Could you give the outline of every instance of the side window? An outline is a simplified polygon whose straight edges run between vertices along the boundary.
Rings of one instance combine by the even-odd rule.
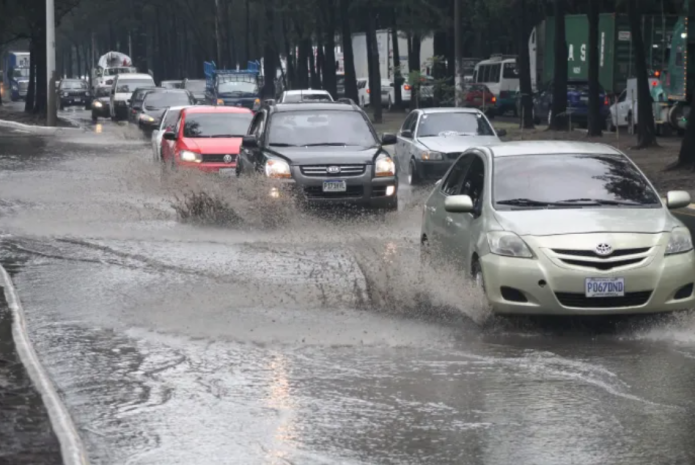
[[[467,172],[464,177],[459,194],[462,195],[468,195],[472,199],[474,207],[474,211],[480,211],[483,199],[485,173],[484,162],[478,155],[470,155],[473,159]]]
[[[416,134],[416,129],[420,114],[419,112],[414,112],[414,116],[411,122],[410,123],[410,127],[407,128],[410,129],[413,134]]]
[[[260,112],[255,115],[255,116],[252,121],[247,133],[249,135],[256,135],[257,133],[258,127],[260,123],[262,117],[262,113]]]
[[[412,121],[416,118],[416,112],[412,111],[406,118],[401,128],[401,131],[411,129],[411,125]]]
[[[627,94],[627,90],[624,90],[620,95],[618,101],[619,102],[624,102],[626,100]]]
[[[180,135],[181,135],[182,125],[183,117],[183,113],[179,116],[175,129],[175,134]]]
[[[442,184],[442,191],[446,196],[459,194],[466,173],[475,156],[471,154],[467,154],[459,159],[450,170]]]
[[[501,64],[495,64],[490,67],[490,74],[489,81],[491,82],[495,82],[495,83],[500,81],[500,78]]]

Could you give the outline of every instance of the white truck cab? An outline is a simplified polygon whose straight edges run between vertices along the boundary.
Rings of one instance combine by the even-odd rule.
[[[132,94],[138,87],[155,87],[155,83],[153,77],[148,74],[140,73],[129,73],[125,74],[119,74],[114,77],[114,81],[111,88],[110,105],[111,120],[121,120],[127,117],[128,106]]]

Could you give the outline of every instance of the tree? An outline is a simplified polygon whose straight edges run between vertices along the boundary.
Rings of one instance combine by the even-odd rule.
[[[695,170],[695,114],[693,114],[692,109],[695,104],[695,92],[692,92],[691,105],[690,104],[691,111],[687,118],[685,133],[681,145],[677,161],[667,167],[666,170],[673,170],[683,168],[689,168]]]
[[[601,117],[600,111],[599,88],[599,49],[598,45],[599,37],[599,7],[598,0],[589,0],[589,8],[588,17],[589,29],[588,52],[588,79],[589,83],[588,136],[602,136],[602,126],[604,122]]]
[[[635,67],[637,76],[638,112],[637,133],[638,139],[637,148],[644,148],[657,145],[655,127],[655,123],[652,106],[653,102],[650,91],[646,58],[637,3],[636,5],[637,0],[627,0],[628,17],[630,25],[631,36],[635,53]]]
[[[344,58],[345,80],[345,92],[346,96],[356,102],[358,101],[358,96],[354,62],[354,57],[352,45],[352,37],[350,25],[350,12],[349,10],[350,0],[339,0],[340,8],[340,16],[342,37]]]
[[[555,6],[554,13],[555,19],[554,42],[554,68],[553,91],[551,110],[551,116],[549,128],[553,130],[562,130],[567,129],[566,107],[567,99],[567,85],[568,75],[567,66],[568,50],[566,41],[565,26],[565,15],[566,7],[565,0],[555,0]]]
[[[527,0],[517,0],[517,13],[519,20],[519,24],[518,28],[519,32],[519,70],[522,116],[521,126],[528,129],[534,127],[533,106],[533,93],[530,70],[530,60],[528,42],[531,28],[528,27],[527,8]]]

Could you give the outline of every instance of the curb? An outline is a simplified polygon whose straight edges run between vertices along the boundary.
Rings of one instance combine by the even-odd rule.
[[[73,423],[69,413],[40,362],[28,335],[23,310],[15,288],[7,271],[0,265],[0,284],[4,289],[4,293],[12,315],[12,332],[14,341],[19,357],[35,387],[39,392],[46,407],[53,430],[59,441],[64,465],[88,465],[87,455],[82,442]]]
[[[5,120],[0,120],[0,127],[4,127],[24,130],[32,133],[44,135],[52,135],[64,133],[70,133],[76,131],[84,131],[84,129],[79,127],[74,127],[70,128],[66,127],[53,127],[33,125],[26,124],[13,121]]]

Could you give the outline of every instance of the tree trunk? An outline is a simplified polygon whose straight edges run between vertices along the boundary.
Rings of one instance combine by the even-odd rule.
[[[30,113],[33,111],[35,98],[36,80],[36,70],[39,60],[37,48],[37,39],[34,36],[30,41],[30,74],[28,84],[28,88],[25,103],[25,112]]]
[[[446,65],[444,61],[446,54],[446,45],[447,36],[446,31],[438,31],[434,33],[433,42],[434,61],[432,68],[432,77],[436,79],[442,79],[446,77]]]
[[[394,75],[393,81],[394,85],[394,105],[398,108],[402,108],[402,85],[404,81],[401,70],[400,58],[399,41],[397,26],[397,14],[395,8],[393,11],[393,20],[391,33],[392,39]]]
[[[265,78],[262,93],[262,99],[275,99],[275,79],[277,75],[277,68],[276,61],[278,56],[274,46],[273,28],[267,28],[264,43],[264,58],[263,69]],[[265,16],[266,24],[271,25],[275,24],[275,2],[272,0],[266,0],[265,9]]]
[[[323,72],[325,64],[325,56],[322,33],[317,38],[317,60],[316,67],[317,81],[320,88],[325,89],[325,85],[324,83],[325,77],[325,73]]]
[[[310,87],[316,89],[320,88],[320,82],[317,74],[316,61],[316,55],[313,48],[313,42],[311,38],[309,38],[306,45],[308,53],[309,63],[310,83]]]
[[[287,74],[285,80],[284,86],[286,91],[294,87],[295,80],[294,54],[293,52],[294,48],[290,42],[287,29],[287,18],[286,16],[282,18],[282,29],[284,48],[286,58],[286,62]]]
[[[327,19],[325,35],[325,58],[323,70],[323,83],[324,89],[328,91],[336,100],[337,96],[336,70],[335,41],[336,25],[335,4],[333,0],[329,0],[324,4],[327,11]]]
[[[309,87],[309,71],[308,64],[309,56],[311,53],[311,43],[309,39],[301,39],[299,47],[297,63],[297,89],[305,89]]]
[[[640,16],[635,0],[631,0],[627,2],[631,36],[635,53],[635,66],[637,81],[638,105],[638,115],[637,129],[638,141],[637,148],[644,148],[657,145],[656,141],[655,124],[652,106],[653,102],[650,94],[649,83],[644,44],[641,29]]]
[[[370,105],[373,110],[373,118],[375,123],[380,123],[383,121],[381,96],[381,85],[379,60],[374,13],[370,8],[366,8],[367,25],[366,38],[368,70],[369,78],[370,100]]]
[[[34,100],[33,105],[33,113],[36,114],[47,115],[47,84],[48,82],[46,64],[46,35],[45,26],[42,26],[36,29],[37,34],[36,55],[37,59],[36,68],[36,83]]]
[[[588,113],[588,136],[592,136],[596,137],[602,135],[602,127],[604,123],[600,113],[599,78],[599,49],[598,45],[599,39],[599,0],[589,0],[588,22],[589,24],[588,57],[589,104]]]
[[[517,12],[519,21],[519,40],[518,44],[520,88],[521,96],[521,128],[530,129],[534,128],[533,107],[533,93],[530,69],[530,60],[528,44],[530,33],[526,11],[526,0],[517,0],[518,10]]]
[[[567,106],[567,84],[568,74],[567,67],[568,51],[565,32],[565,13],[566,9],[565,0],[555,0],[555,6],[554,13],[555,19],[554,42],[554,66],[553,95],[552,99],[550,129],[555,130],[566,130],[568,127],[568,121],[566,116]]]
[[[251,4],[250,0],[246,0],[245,5],[245,12],[246,16],[245,21],[245,50],[244,69],[246,64],[251,58],[251,25],[250,12]]]
[[[345,78],[345,89],[346,97],[351,99],[355,102],[358,102],[358,96],[354,62],[354,55],[352,45],[352,38],[350,24],[350,12],[349,10],[350,0],[339,0],[340,4],[340,16],[342,37],[344,58]]]
[[[677,161],[672,165],[667,168],[669,169],[674,169],[686,167],[695,169],[695,114],[692,110],[695,106],[695,92],[693,95],[690,107],[691,111],[688,117],[685,132]]]
[[[420,58],[422,37],[418,34],[413,34],[409,41],[409,51],[408,56],[410,75],[417,77],[417,83],[412,79],[410,80],[411,90],[411,95],[410,108],[411,110],[419,108],[419,104],[420,86],[421,82],[419,79],[421,71],[421,63]]]

